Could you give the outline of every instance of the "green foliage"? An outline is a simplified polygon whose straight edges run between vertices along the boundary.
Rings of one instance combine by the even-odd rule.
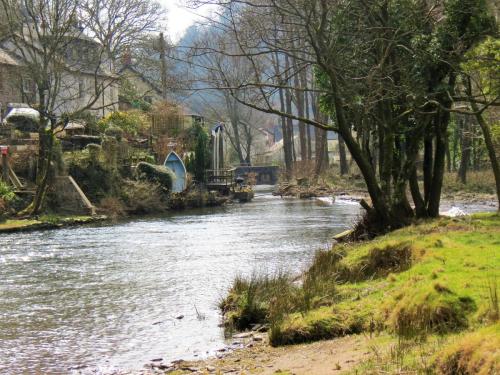
[[[109,137],[115,138],[117,141],[121,141],[124,133],[124,130],[121,128],[117,126],[111,126],[107,128],[106,128],[104,132],[105,135]]]
[[[5,200],[3,201],[9,202],[15,199],[16,197],[15,193],[14,192],[10,186],[2,180],[0,180],[0,199]]]
[[[481,89],[481,93],[492,99],[500,94],[500,75],[499,71],[500,61],[500,39],[491,37],[488,37],[465,55],[465,60],[462,64],[462,69],[469,74],[473,74],[476,83]]]
[[[119,175],[112,167],[108,166],[102,158],[97,156],[95,152],[97,148],[94,145],[89,148],[75,152],[65,154],[68,172],[77,182],[89,199],[93,202],[98,202],[103,198],[110,195],[114,195],[120,190],[121,180]]]
[[[144,162],[138,163],[136,168],[137,174],[138,179],[148,181],[152,183],[159,184],[160,186],[171,190],[174,179],[175,181],[175,176],[172,171],[168,168],[162,165],[156,165]]]
[[[116,111],[109,114],[103,118],[98,122],[98,126],[102,132],[111,127],[117,127],[121,129],[124,133],[131,136],[135,136],[139,134],[145,134],[150,126],[150,122],[148,116],[142,112],[137,110],[132,110],[127,112],[121,111]]]
[[[189,139],[190,138],[194,140],[191,151],[194,151],[194,155],[188,157],[186,161],[186,168],[188,172],[192,174],[197,182],[205,182],[205,171],[209,168],[210,164],[209,136],[201,124],[197,123],[190,129]]]

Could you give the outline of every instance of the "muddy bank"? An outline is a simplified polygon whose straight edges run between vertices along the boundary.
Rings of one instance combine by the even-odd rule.
[[[273,192],[273,196],[290,197],[302,199],[325,197],[332,197],[336,196],[349,197],[355,200],[369,199],[367,191],[362,189],[345,189],[338,187],[331,187],[327,185],[305,185],[290,183],[280,183]]]
[[[302,185],[299,183],[293,183],[283,182],[277,185],[272,194],[276,196],[302,199],[321,198],[333,198],[332,203],[337,199],[358,202],[363,199],[368,203],[372,202],[366,189],[354,188],[350,188],[324,185]],[[449,192],[445,191],[442,195],[441,200],[441,205],[445,209],[455,206],[463,207],[468,213],[480,211],[493,211],[498,205],[498,201],[495,194],[468,192],[470,191],[461,191]],[[411,203],[412,199],[409,194],[408,198]]]
[[[139,373],[145,375],[161,373],[180,375],[189,374],[217,374],[226,375],[249,374],[262,374],[266,375],[277,374],[286,375],[293,374],[300,375],[313,374],[317,375],[336,374],[353,369],[372,354],[369,348],[371,340],[361,335],[346,336],[341,338],[306,344],[283,347],[270,347],[267,336],[259,332],[246,332],[235,336],[232,347],[221,349],[217,356],[197,361],[188,361],[180,360],[167,363],[163,362],[161,358],[155,358],[149,363],[145,365],[145,369]],[[131,373],[114,373],[114,375],[127,375]]]

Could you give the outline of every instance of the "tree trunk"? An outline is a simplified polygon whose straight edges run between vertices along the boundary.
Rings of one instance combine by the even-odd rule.
[[[440,110],[435,124],[436,142],[431,189],[430,188],[428,207],[428,213],[430,217],[438,217],[439,213],[440,201],[442,185],[445,167],[445,161],[447,138],[447,127],[449,122],[450,114],[448,111]]]
[[[446,149],[446,169],[448,173],[450,173],[452,169],[451,164],[451,158],[450,143],[448,138],[447,136]]]
[[[470,163],[471,149],[472,144],[471,143],[470,123],[461,117],[459,121],[460,127],[461,128],[460,135],[461,158],[457,174],[457,178],[462,184],[466,184],[467,180],[467,173],[468,167]]]
[[[476,113],[476,118],[479,124],[483,134],[485,143],[487,149],[493,172],[495,178],[497,198],[498,202],[498,206],[497,210],[500,211],[500,164],[497,157],[490,128],[479,111],[477,104],[471,100],[471,106],[472,110]]]
[[[432,182],[433,168],[433,134],[431,131],[431,125],[428,124],[426,134],[424,141],[424,154],[423,165],[424,187],[424,200],[427,207],[429,200],[429,196]]]
[[[347,160],[346,152],[345,147],[345,143],[341,135],[339,134],[338,136],[339,154],[340,171],[340,175],[345,175],[349,173],[349,166]]]

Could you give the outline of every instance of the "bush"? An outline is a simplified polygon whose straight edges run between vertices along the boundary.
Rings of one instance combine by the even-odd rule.
[[[120,128],[115,126],[111,126],[105,130],[104,133],[106,136],[114,138],[118,141],[121,141],[123,137],[124,131]]]
[[[126,208],[123,202],[119,199],[115,197],[106,197],[101,200],[99,204],[99,208],[102,212],[108,216],[113,218],[122,217],[126,215]]]
[[[175,180],[175,176],[172,171],[168,168],[164,166],[160,165],[156,165],[144,162],[141,162],[137,164],[136,172],[137,170],[137,176],[140,180],[158,184],[163,187],[171,191],[173,182]]]
[[[409,338],[417,336],[423,336],[434,333],[442,334],[463,329],[468,326],[467,314],[476,309],[475,303],[471,298],[467,297],[458,296],[446,287],[436,282],[433,287],[421,288],[418,289],[410,288],[410,293],[401,295],[392,309],[389,319],[389,325],[392,330],[400,336]]]
[[[161,213],[165,211],[168,206],[166,201],[166,197],[163,193],[161,188],[159,185],[143,181],[134,181],[126,180],[123,184],[121,197],[127,208],[128,212],[136,214],[146,214]]]
[[[2,180],[0,180],[0,199],[1,199],[6,203],[10,202],[16,198],[16,196],[11,187]]]
[[[106,167],[103,161],[99,159],[95,159],[95,147],[91,146],[90,149],[86,149],[78,152],[74,152],[66,155],[66,161],[68,172],[76,181],[90,200],[94,202],[97,202],[106,197],[112,195],[116,195],[120,191],[121,181],[120,177],[117,172],[110,168]]]
[[[434,365],[437,373],[444,375],[483,375],[496,374],[500,373],[500,323],[496,325],[484,328],[476,332],[465,335],[456,342],[446,347],[436,354]]]
[[[110,128],[119,128],[123,132],[128,135],[133,136],[144,133],[149,129],[150,123],[148,116],[141,111],[135,110],[124,112],[120,111],[116,111],[109,114],[103,118],[98,122],[98,126],[103,133]]]

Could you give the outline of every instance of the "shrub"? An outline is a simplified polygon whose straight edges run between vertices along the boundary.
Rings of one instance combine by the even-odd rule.
[[[168,168],[164,166],[160,165],[156,165],[144,162],[141,162],[137,164],[136,170],[138,179],[149,182],[158,184],[170,190],[171,190],[173,181],[175,180],[175,176],[172,171]]]
[[[137,181],[125,180],[123,183],[121,196],[129,212],[136,214],[148,214],[164,212],[167,208],[166,198],[162,191],[161,187],[159,185],[143,181]]]
[[[417,289],[413,288],[409,288],[409,293],[403,294],[395,304],[390,314],[389,323],[390,328],[401,337],[407,337],[424,336],[431,333],[443,334],[452,331],[457,331],[468,326],[467,314],[476,308],[474,301],[468,297],[458,296],[446,287],[436,282],[433,287],[421,288]]]
[[[476,332],[467,334],[456,342],[447,346],[436,355],[434,363],[436,372],[443,375],[483,375],[496,374],[500,373],[500,335],[500,323],[493,326],[484,328]]]
[[[131,136],[135,136],[138,134],[146,132],[150,125],[150,122],[147,116],[141,111],[133,110],[128,112],[117,111],[111,113],[99,120],[98,125],[101,131],[105,132],[111,128],[118,128],[124,133]]]
[[[0,199],[7,203],[15,199],[16,195],[15,194],[9,185],[2,180],[0,180]]]
[[[95,154],[91,154],[90,149],[86,149],[78,152],[74,152],[66,155],[66,161],[68,172],[76,181],[90,200],[94,202],[98,202],[105,197],[119,193],[121,182],[120,176],[112,169],[106,167],[103,161],[94,159]]]
[[[115,138],[117,141],[121,141],[123,137],[124,131],[120,128],[115,126],[111,126],[105,130],[104,134],[109,137]]]
[[[119,199],[115,197],[106,197],[100,200],[99,209],[104,213],[110,217],[114,218],[121,217],[125,216],[126,212],[126,208],[123,202]]]

